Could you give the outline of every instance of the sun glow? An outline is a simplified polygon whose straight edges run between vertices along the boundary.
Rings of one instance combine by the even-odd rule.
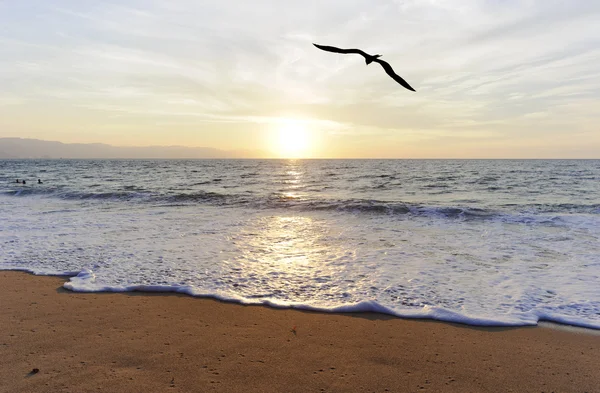
[[[294,121],[290,121],[281,125],[278,131],[276,146],[277,153],[282,157],[289,158],[301,158],[309,156],[311,145],[311,141],[310,134],[302,124]]]

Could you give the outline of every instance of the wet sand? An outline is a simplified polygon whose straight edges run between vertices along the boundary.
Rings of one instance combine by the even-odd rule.
[[[72,293],[61,288],[66,277],[42,277],[19,272],[0,272],[0,392],[368,392],[600,392],[600,335],[543,327],[509,328],[479,328],[432,321],[406,320],[375,314],[331,314],[238,305],[180,295],[151,293],[103,294]]]

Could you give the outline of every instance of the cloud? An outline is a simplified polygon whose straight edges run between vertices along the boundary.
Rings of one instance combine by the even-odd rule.
[[[375,3],[366,0],[304,1],[205,1],[179,0],[78,2],[69,0],[0,2],[0,45],[0,83],[4,91],[0,99],[0,116],[11,116],[11,108],[18,106],[34,111],[45,102],[75,111],[85,109],[134,119],[150,115],[158,124],[201,123],[209,122],[261,124],[263,120],[295,116],[311,120],[314,127],[339,136],[338,147],[350,146],[355,135],[389,135],[388,144],[422,133],[430,144],[442,146],[452,139],[461,143],[483,143],[490,138],[509,146],[548,131],[557,139],[574,132],[585,132],[598,127],[600,115],[594,105],[600,98],[600,40],[600,5],[591,1],[489,0],[383,0]],[[316,50],[311,43],[358,47],[381,55],[418,90],[416,94],[398,87],[376,63],[367,67],[361,57],[337,55]],[[20,124],[19,130],[37,127],[25,119],[14,119],[9,124]],[[178,131],[169,129],[174,144],[178,142]],[[599,138],[592,138],[591,144],[600,144]]]

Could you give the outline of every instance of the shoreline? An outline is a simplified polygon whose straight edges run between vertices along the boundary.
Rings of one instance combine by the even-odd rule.
[[[222,303],[248,307],[252,306],[265,307],[272,309],[283,310],[295,310],[301,312],[312,312],[320,314],[345,315],[368,314],[374,314],[395,319],[410,320],[426,322],[437,322],[466,327],[483,328],[516,328],[543,327],[578,333],[596,335],[600,335],[600,327],[593,327],[564,323],[546,319],[542,319],[538,320],[537,324],[505,324],[501,323],[479,324],[440,319],[429,317],[397,315],[392,313],[388,313],[375,311],[341,311],[321,309],[310,306],[293,306],[277,305],[269,303],[246,304],[238,300],[233,300],[223,299],[216,296],[206,295],[193,295],[182,291],[170,290],[157,290],[137,289],[126,291],[75,291],[62,287],[68,292],[76,294],[100,294],[107,293],[128,295],[126,294],[171,295],[189,297],[197,299],[213,300]],[[78,273],[68,274],[38,274],[30,270],[24,268],[22,269],[10,269],[4,270],[0,269],[0,274],[4,272],[14,272],[27,274],[36,277],[53,277],[64,279],[66,284],[70,278],[76,277]]]
[[[425,319],[404,319],[385,314],[369,313],[336,313],[274,308],[262,305],[244,305],[175,293],[151,292],[71,292],[61,286],[69,276],[42,276],[20,271],[0,271],[3,334],[0,343],[3,354],[0,361],[0,391],[71,391],[75,392],[108,391],[120,392],[157,391],[281,391],[302,392],[423,391],[446,392],[483,391],[561,391],[593,392],[600,384],[597,362],[600,354],[600,338],[594,329],[572,328],[544,322],[537,326],[515,327],[483,327]]]

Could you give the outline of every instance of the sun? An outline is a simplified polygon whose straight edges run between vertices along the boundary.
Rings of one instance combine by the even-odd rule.
[[[311,143],[310,138],[310,134],[302,124],[294,122],[287,122],[282,124],[278,131],[277,150],[278,154],[282,157],[289,158],[302,158],[308,156]]]

